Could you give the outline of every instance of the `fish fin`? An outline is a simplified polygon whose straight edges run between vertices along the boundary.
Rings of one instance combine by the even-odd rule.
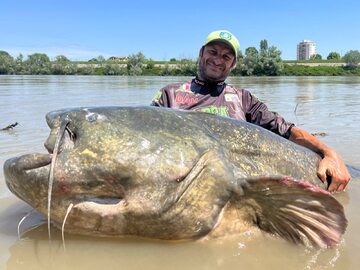
[[[278,235],[294,243],[310,244],[321,248],[332,247],[339,243],[347,225],[343,207],[330,193],[307,182],[295,180],[287,177],[263,177],[247,179],[245,184],[242,185],[242,192],[246,202],[254,209],[253,220],[261,229],[270,233]]]

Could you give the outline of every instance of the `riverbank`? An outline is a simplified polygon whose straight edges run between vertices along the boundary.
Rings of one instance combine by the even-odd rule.
[[[189,63],[172,64],[166,63],[146,65],[137,68],[137,72],[133,74],[129,72],[127,64],[105,63],[68,63],[65,65],[52,64],[47,67],[36,68],[32,68],[25,70],[20,69],[9,72],[0,72],[0,75],[84,75],[125,76],[133,75],[138,76],[195,76],[197,72],[197,67],[195,62],[187,62]],[[360,67],[354,68],[349,68],[342,63],[285,63],[277,76],[360,76]],[[252,76],[245,73],[240,67],[232,71],[231,76],[251,77]],[[253,76],[262,76],[267,74],[257,74]]]
[[[71,61],[64,59],[53,61],[44,58],[43,55],[37,55],[35,60],[17,61],[8,62],[0,61],[0,75],[100,75],[127,76],[195,76],[197,72],[197,62],[190,59],[185,59],[173,61],[156,61],[145,59],[133,61],[96,60],[88,61]],[[229,75],[242,77],[255,76],[360,76],[360,66],[350,67],[345,63],[339,60],[314,60],[302,61],[284,60],[279,62],[272,68],[265,65],[254,65],[253,67],[242,59],[239,59],[237,66]]]

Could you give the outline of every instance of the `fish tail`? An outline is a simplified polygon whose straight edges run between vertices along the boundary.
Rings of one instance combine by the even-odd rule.
[[[347,225],[343,207],[330,193],[314,186],[307,182],[284,177],[263,177],[257,178],[247,179],[245,184],[242,185],[242,195],[245,200],[254,210],[252,217],[253,221],[263,230],[280,236],[294,243],[299,243],[323,248],[332,247],[339,243]]]

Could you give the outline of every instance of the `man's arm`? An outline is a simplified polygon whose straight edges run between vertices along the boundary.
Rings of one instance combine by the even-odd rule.
[[[294,142],[307,148],[323,156],[323,158],[319,165],[318,171],[317,173],[320,179],[324,182],[327,180],[327,176],[331,177],[331,182],[328,188],[329,192],[339,191],[343,191],[346,187],[350,179],[350,175],[343,161],[339,155],[332,149],[327,146],[314,136],[307,132],[295,126],[291,128],[291,134],[289,140]]]
[[[164,106],[163,95],[164,95],[163,93],[163,89],[162,89],[158,91],[155,95],[152,101],[151,102],[150,106],[164,107],[162,106]]]

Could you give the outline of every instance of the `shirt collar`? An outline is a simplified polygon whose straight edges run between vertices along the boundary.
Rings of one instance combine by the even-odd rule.
[[[219,86],[221,86],[225,84],[225,81],[216,82],[212,83],[208,83],[201,80],[196,76],[193,81],[197,84],[203,86],[209,86],[213,87],[214,85]]]
[[[198,93],[204,95],[210,94],[212,96],[219,96],[225,87],[226,85],[225,81],[210,83],[204,82],[197,77],[193,79],[191,83],[191,91],[195,92],[193,93]]]

